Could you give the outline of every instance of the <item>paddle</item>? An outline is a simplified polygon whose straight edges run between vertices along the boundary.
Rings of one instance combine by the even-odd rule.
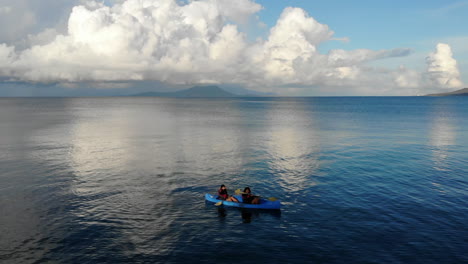
[[[247,194],[243,192],[239,189],[237,189],[236,191],[235,189],[235,193],[236,195]],[[271,201],[275,201],[279,200],[275,197],[270,197],[265,199],[267,199],[267,200]],[[262,196],[257,196],[260,197]]]
[[[218,201],[220,202],[215,203],[215,206],[219,206],[223,204],[223,201]]]

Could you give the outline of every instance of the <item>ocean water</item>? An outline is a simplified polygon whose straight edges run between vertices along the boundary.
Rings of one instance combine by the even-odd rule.
[[[224,99],[112,98],[0,98],[0,263],[357,263],[468,263],[468,97],[333,97],[329,98],[246,98]],[[216,191],[220,184],[226,184],[230,192],[249,185],[256,194],[276,197],[282,201],[281,211],[244,210],[216,206],[204,201],[204,194]]]

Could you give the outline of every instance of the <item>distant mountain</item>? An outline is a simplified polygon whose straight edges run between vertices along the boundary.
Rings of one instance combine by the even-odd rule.
[[[274,93],[270,92],[263,92],[251,90],[249,90],[243,87],[244,86],[237,85],[223,84],[223,85],[222,89],[226,90],[228,92],[244,97],[258,97],[256,96],[263,97],[273,97],[278,96]]]
[[[134,94],[130,96],[143,97],[176,97],[188,98],[219,97],[233,97],[252,96],[250,95],[237,95],[226,91],[222,89],[217,86],[195,86],[188,89],[172,92],[147,92]]]
[[[457,91],[443,93],[431,94],[425,95],[428,96],[468,96],[468,88],[462,88],[464,89],[456,90]]]

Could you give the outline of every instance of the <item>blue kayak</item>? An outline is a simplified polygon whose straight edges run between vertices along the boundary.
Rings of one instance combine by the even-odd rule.
[[[260,204],[252,204],[242,203],[242,196],[240,195],[232,195],[239,200],[239,203],[235,202],[226,201],[218,199],[218,195],[205,194],[205,198],[206,200],[215,203],[221,202],[226,206],[237,207],[242,208],[246,208],[267,209],[280,209],[281,205],[280,201],[278,200],[274,201],[270,201],[265,199],[260,199]]]

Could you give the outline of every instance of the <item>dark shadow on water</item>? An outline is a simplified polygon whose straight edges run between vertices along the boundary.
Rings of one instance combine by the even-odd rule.
[[[252,212],[247,211],[243,210],[241,210],[241,214],[243,221],[243,223],[250,223],[252,219]]]
[[[243,223],[250,223],[255,220],[261,218],[266,217],[270,217],[278,219],[282,218],[281,217],[281,210],[273,210],[259,209],[243,208],[231,207],[220,205],[222,206],[216,206],[212,203],[206,202],[206,207],[211,208],[216,207],[218,215],[220,221],[224,221],[229,218],[240,216]]]
[[[238,208],[234,208],[238,211],[240,211],[242,218],[244,223],[251,223],[249,222],[256,220],[254,219],[265,217],[265,216],[270,217],[277,219],[281,219],[281,210],[272,210],[252,209]]]
[[[225,219],[227,215],[226,213],[226,209],[223,207],[219,207],[217,208],[218,210],[218,215],[220,219],[220,220],[224,220]]]

